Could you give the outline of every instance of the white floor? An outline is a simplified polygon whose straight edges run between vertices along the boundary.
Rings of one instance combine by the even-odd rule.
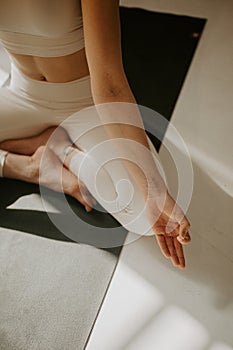
[[[228,350],[233,349],[233,233],[233,136],[233,71],[232,67],[233,57],[233,0],[121,0],[122,5],[137,6],[157,11],[189,15],[208,19],[206,26],[172,117],[172,122],[186,142],[193,161],[194,173],[194,186],[192,199],[188,214],[192,225],[192,244],[185,249],[187,260],[187,267],[184,272],[176,269],[162,257],[153,237],[141,238],[125,246],[105,300],[87,346],[87,350]],[[173,195],[177,190],[175,169],[164,146],[160,153],[164,167],[167,171],[168,179]]]

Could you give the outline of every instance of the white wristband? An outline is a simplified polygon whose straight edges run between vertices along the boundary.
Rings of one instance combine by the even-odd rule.
[[[0,151],[0,178],[4,177],[3,176],[3,171],[6,157],[8,153],[7,151],[1,150]]]

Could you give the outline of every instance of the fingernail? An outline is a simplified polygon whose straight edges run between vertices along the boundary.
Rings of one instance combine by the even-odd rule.
[[[177,236],[177,239],[181,244],[185,244],[189,242],[189,240],[187,241],[186,237],[185,239],[181,236]]]
[[[177,236],[177,240],[181,243],[183,243],[183,238],[179,236]]]

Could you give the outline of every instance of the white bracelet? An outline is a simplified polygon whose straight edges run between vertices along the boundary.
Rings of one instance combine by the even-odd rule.
[[[3,176],[3,171],[6,157],[8,153],[7,151],[1,150],[0,151],[0,178],[4,177]]]

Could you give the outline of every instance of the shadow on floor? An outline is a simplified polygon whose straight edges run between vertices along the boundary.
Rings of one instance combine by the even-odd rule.
[[[125,239],[127,232],[115,219],[101,208],[101,211],[93,209],[91,213],[87,213],[81,204],[74,199],[68,196],[64,196],[70,208],[81,220],[78,221],[79,225],[77,227],[77,222],[73,225],[69,213],[62,210],[64,197],[60,194],[46,189],[46,199],[58,212],[46,214],[46,211],[39,210],[17,209],[7,208],[19,199],[27,195],[36,194],[40,195],[39,186],[32,184],[25,183],[20,181],[7,179],[0,179],[0,191],[1,195],[0,208],[0,227],[16,230],[51,239],[69,242],[75,242],[71,237],[77,237],[76,242],[87,244],[95,245],[96,237],[99,236],[97,246],[113,246],[107,243],[113,241],[117,244],[112,248],[107,248],[108,251],[117,255],[120,253],[121,247]],[[55,226],[53,222],[61,223],[65,223],[63,232],[67,232],[67,235],[63,234],[59,228]],[[69,231],[75,229],[75,234]]]

